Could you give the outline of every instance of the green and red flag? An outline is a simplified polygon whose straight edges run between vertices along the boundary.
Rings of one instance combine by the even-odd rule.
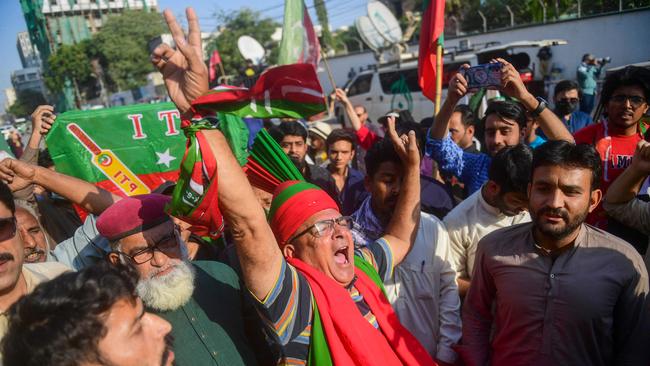
[[[143,104],[88,111],[70,111],[58,115],[56,123],[46,137],[47,146],[58,172],[76,177],[95,184],[116,194],[123,196],[149,193],[165,181],[177,181],[180,161],[184,154],[184,145],[185,139],[180,128],[180,114],[172,102],[158,104]]]
[[[264,118],[306,118],[325,111],[324,95],[316,73],[314,67],[308,64],[293,64],[274,67],[269,69],[262,73],[252,88],[237,87],[224,85],[217,87],[195,100],[192,105],[197,111],[208,113],[216,111],[232,114],[241,117]]]
[[[194,225],[201,234],[218,237],[223,229],[223,220],[218,210],[217,194],[218,186],[216,161],[211,157],[213,153],[200,130],[218,128],[223,132],[235,156],[253,185],[270,192],[282,181],[292,179],[302,179],[301,175],[277,144],[262,127],[261,118],[307,118],[325,110],[324,97],[313,66],[309,64],[295,64],[274,67],[262,73],[252,88],[220,86],[191,102],[196,117],[191,121],[183,121],[183,129],[187,138],[186,149],[181,167],[180,177],[173,193],[172,201],[168,208],[170,213]]]
[[[437,90],[436,85],[436,73],[444,70],[437,70],[437,62],[440,61],[440,67],[443,60],[438,60],[437,51],[438,47],[442,47],[444,40],[443,34],[444,26],[444,14],[445,0],[424,0],[423,5],[423,13],[420,33],[419,54],[418,66],[419,76],[419,84],[424,95],[429,99],[435,103]]]
[[[316,69],[320,60],[320,45],[308,12],[307,8],[302,0],[285,0],[284,18],[278,64],[283,65],[302,63],[312,64]]]

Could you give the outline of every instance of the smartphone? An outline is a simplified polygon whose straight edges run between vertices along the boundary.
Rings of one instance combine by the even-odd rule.
[[[464,76],[468,83],[468,91],[476,91],[482,88],[493,89],[498,89],[501,84],[501,73],[502,63],[499,62],[495,63],[491,63],[479,65],[465,69],[461,69],[459,72]]]

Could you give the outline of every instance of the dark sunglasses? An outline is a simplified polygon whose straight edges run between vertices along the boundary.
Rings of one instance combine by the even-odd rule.
[[[638,96],[634,96],[619,94],[611,97],[611,101],[616,103],[619,104],[623,104],[627,101],[629,100],[632,107],[637,108],[641,106],[642,104],[646,102],[646,99],[642,97]]]
[[[579,99],[577,98],[563,98],[558,101],[562,102],[573,103],[578,103],[579,101]]]
[[[13,215],[12,217],[0,218],[0,241],[8,240],[12,238],[16,235],[17,229],[17,224],[16,219]]]

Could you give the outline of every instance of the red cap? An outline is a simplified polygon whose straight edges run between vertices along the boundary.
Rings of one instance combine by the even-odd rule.
[[[110,241],[115,241],[136,233],[144,231],[172,219],[166,214],[165,209],[166,204],[170,201],[170,197],[159,194],[149,194],[123,198],[106,209],[97,219],[96,226],[100,234],[105,237]]]
[[[275,191],[269,214],[270,225],[273,232],[280,247],[283,247],[300,226],[313,215],[323,210],[330,209],[339,210],[338,206],[334,200],[324,191],[320,188],[312,184],[301,181],[286,181],[278,186]]]

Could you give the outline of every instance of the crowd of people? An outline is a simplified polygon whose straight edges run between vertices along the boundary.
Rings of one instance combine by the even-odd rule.
[[[468,83],[460,72],[450,79],[447,97],[433,121],[418,123],[405,111],[391,111],[374,124],[363,106],[352,104],[342,89],[335,90],[335,101],[341,104],[353,128],[335,129],[323,122],[284,121],[268,131],[306,180],[281,182],[272,193],[252,186],[219,129],[201,130],[218,168],[218,206],[227,226],[219,243],[192,233],[192,225],[166,213],[174,183],[167,182],[150,194],[123,198],[79,179],[59,173],[45,152],[39,152],[40,140],[56,122],[50,107],[39,107],[32,117],[33,133],[21,158],[0,161],[0,329],[2,362],[6,365],[401,365],[649,365],[650,315],[647,250],[650,231],[650,204],[645,201],[650,165],[650,143],[644,139],[650,94],[650,71],[631,66],[607,76],[600,97],[605,117],[595,122],[577,107],[593,92],[568,79],[557,84],[553,95],[554,108],[528,91],[514,66],[500,58],[502,98],[491,100],[482,118],[460,101],[468,94]],[[169,10],[164,15],[178,49],[163,44],[154,50],[151,59],[164,78],[168,93],[185,120],[200,121],[190,103],[208,90],[208,75],[203,59],[197,15],[189,8],[187,37]],[[630,244],[616,235],[637,229],[647,241]],[[83,222],[76,216],[73,204],[89,213]]]

